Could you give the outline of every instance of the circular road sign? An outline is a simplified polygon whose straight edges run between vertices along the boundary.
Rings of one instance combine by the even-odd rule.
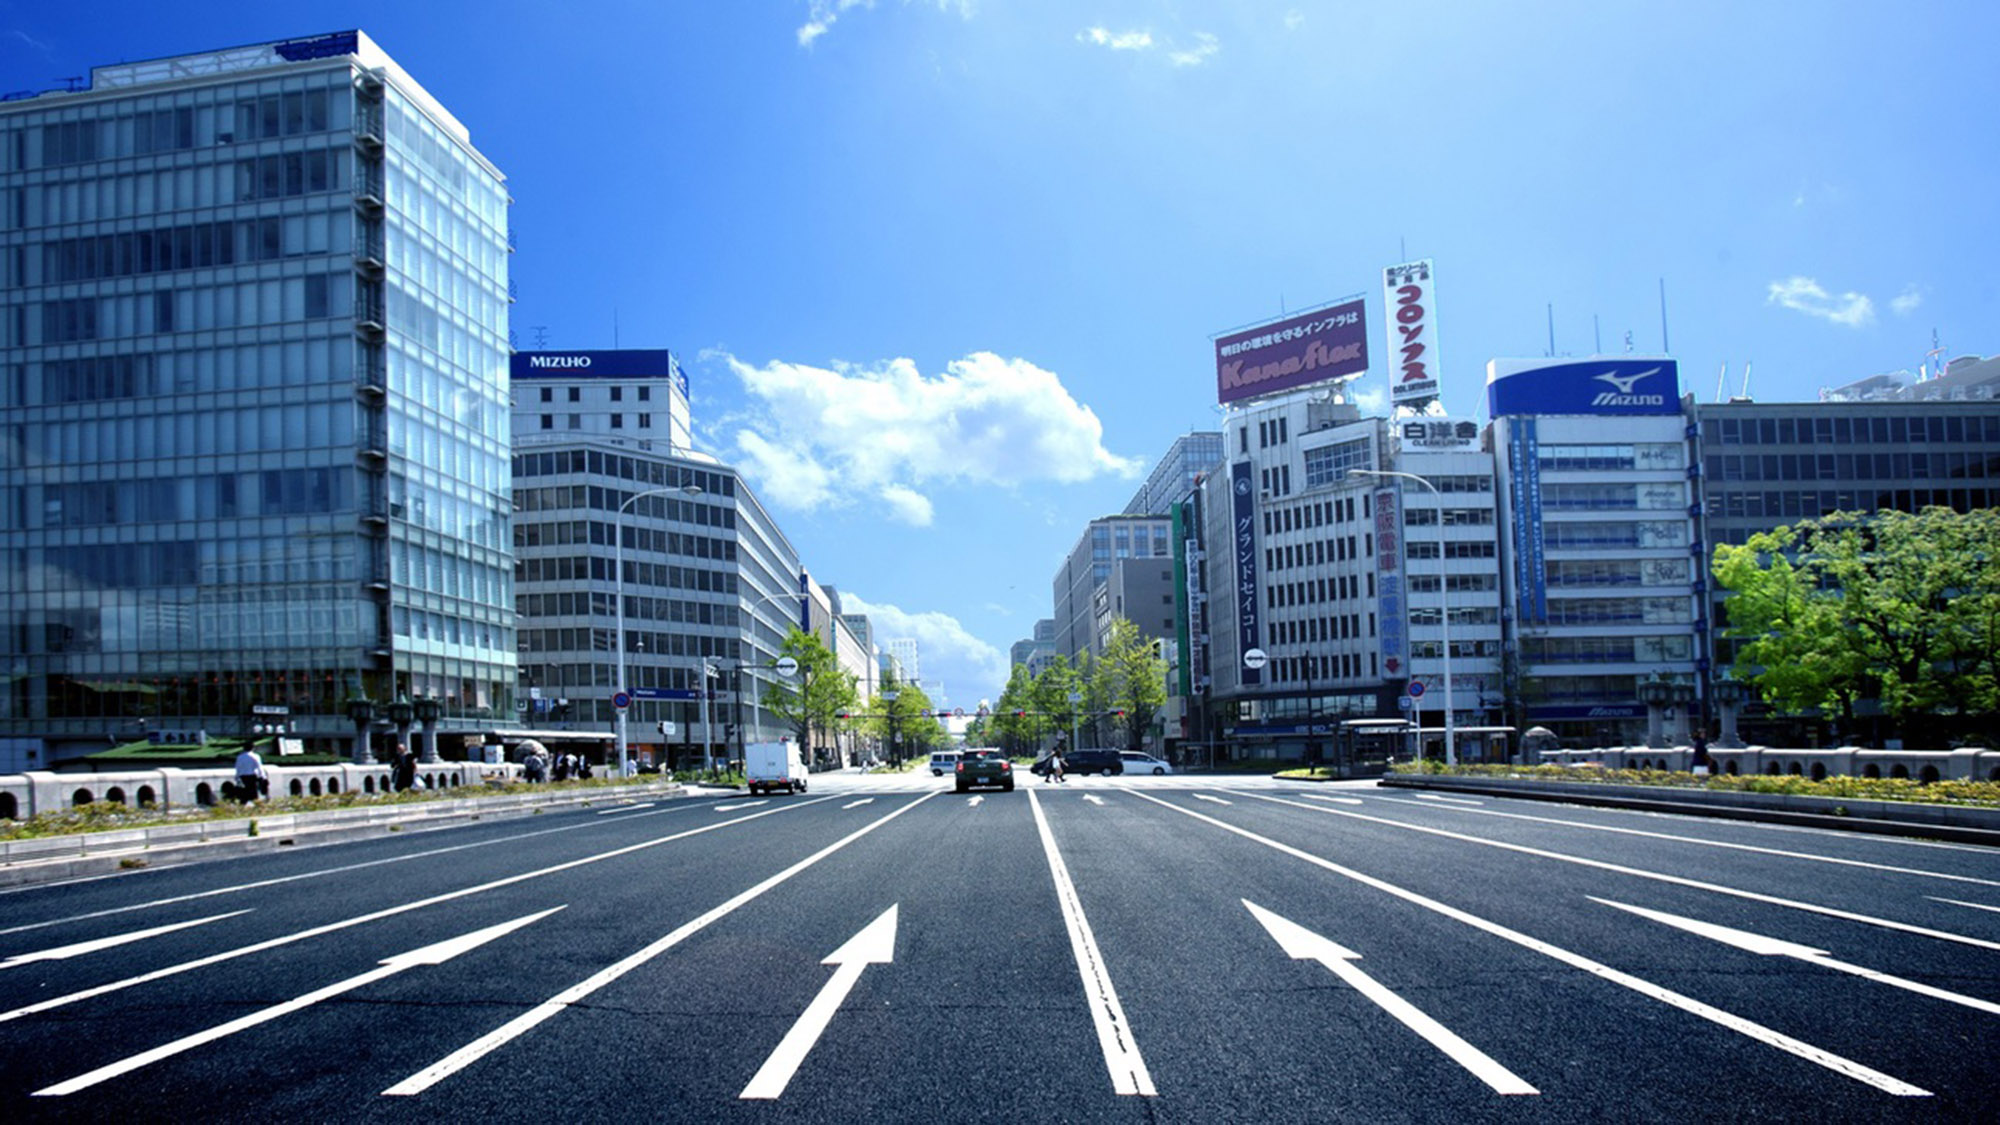
[[[789,677],[796,674],[798,667],[798,663],[796,659],[788,655],[779,658],[775,663],[775,668],[778,673]]]
[[[622,711],[628,708],[632,701],[632,697],[627,691],[620,691],[613,694],[612,701],[615,708]]]
[[[1259,648],[1253,648],[1246,651],[1243,655],[1242,661],[1245,668],[1253,671],[1263,668],[1270,660],[1266,652]]]
[[[1421,698],[1425,693],[1426,689],[1424,684],[1420,681],[1413,680],[1408,683],[1406,690],[1408,695],[1414,698]]]

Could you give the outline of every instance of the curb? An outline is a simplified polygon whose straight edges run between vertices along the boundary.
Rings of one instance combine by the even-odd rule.
[[[1738,820],[1863,833],[1900,836],[2000,847],[2000,809],[1758,793],[1668,789],[1658,787],[1441,776],[1387,775],[1377,783],[1384,788],[1425,789],[1599,807]]]
[[[251,855],[282,848],[338,843],[412,830],[422,831],[462,826],[477,821],[529,815],[545,809],[655,797],[686,796],[687,788],[672,782],[605,789],[572,791],[558,794],[458,798],[413,804],[246,818],[0,842],[0,889]]]

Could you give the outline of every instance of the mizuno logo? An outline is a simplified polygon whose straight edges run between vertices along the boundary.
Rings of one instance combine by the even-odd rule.
[[[1620,376],[1609,372],[1593,377],[1597,380],[1606,382],[1615,388],[1620,395],[1631,395],[1635,384],[1640,380],[1660,372],[1662,368],[1657,367],[1628,376]]]

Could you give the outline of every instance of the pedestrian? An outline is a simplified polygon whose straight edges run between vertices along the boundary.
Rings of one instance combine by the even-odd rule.
[[[543,781],[546,775],[546,764],[538,748],[530,750],[524,761],[525,780],[530,783],[539,783]]]
[[[554,781],[558,783],[567,781],[570,775],[570,758],[568,754],[553,755],[552,777]]]
[[[1061,783],[1065,780],[1063,773],[1064,765],[1063,758],[1064,740],[1058,739],[1051,749],[1047,762],[1048,767],[1045,776],[1045,781],[1050,782]]]
[[[402,792],[413,788],[415,784],[417,764],[415,756],[407,745],[399,742],[393,764],[392,783],[395,791]]]
[[[577,770],[577,777],[581,780],[588,780],[592,778],[593,774],[591,765],[587,757],[579,756]]]
[[[1708,777],[1713,771],[1713,763],[1708,751],[1708,746],[1704,728],[1697,728],[1692,734],[1692,747],[1691,770],[1696,777]]]
[[[268,773],[260,755],[256,751],[254,743],[246,744],[235,760],[236,783],[239,800],[246,803],[257,800],[259,796],[268,792]]]

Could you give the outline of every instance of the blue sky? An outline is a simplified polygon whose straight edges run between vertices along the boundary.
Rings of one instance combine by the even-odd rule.
[[[1378,318],[1381,268],[1407,258],[1434,258],[1446,408],[1481,417],[1486,360],[1548,353],[1552,305],[1557,354],[1660,350],[1662,280],[1669,340],[1688,389],[1709,400],[1725,363],[1732,394],[1751,363],[1753,396],[1777,401],[1924,362],[1935,330],[1948,355],[2000,352],[1995,116],[2000,7],[1989,3],[1445,3],[1424,5],[1103,0],[754,0],[723,2],[81,3],[0,1],[0,90],[46,89],[99,65],[354,27],[365,30],[463,121],[512,186],[519,347],[673,347],[691,371],[699,445],[748,471],[818,579],[867,604],[883,637],[918,636],[932,692],[968,709],[1003,684],[1007,646],[1051,610],[1051,577],[1090,517],[1119,510],[1176,435],[1216,425],[1211,334],[1359,292]],[[1375,328],[1376,369],[1354,386],[1366,403],[1386,393]]]

